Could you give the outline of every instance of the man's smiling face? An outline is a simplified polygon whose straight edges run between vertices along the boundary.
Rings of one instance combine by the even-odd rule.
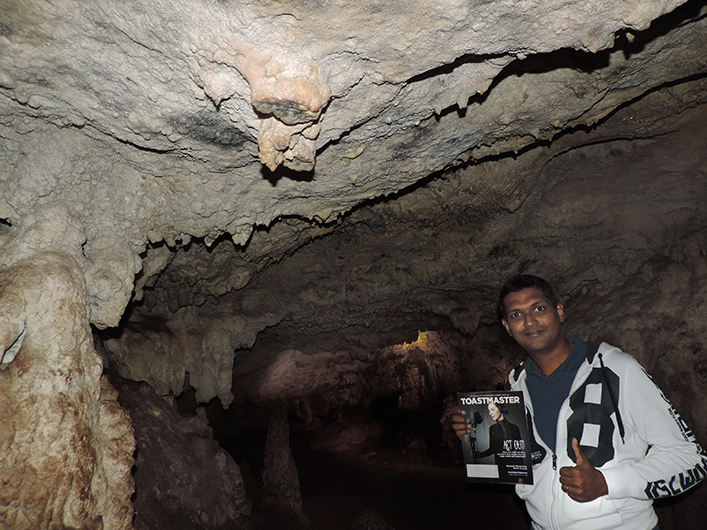
[[[505,317],[502,322],[508,333],[531,355],[541,355],[552,352],[564,342],[565,338],[562,329],[562,323],[564,319],[564,309],[560,303],[554,308],[552,303],[539,288],[525,288],[520,291],[509,293],[504,300]]]

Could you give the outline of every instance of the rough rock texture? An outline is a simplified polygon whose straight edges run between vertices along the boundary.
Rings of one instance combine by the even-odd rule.
[[[0,527],[21,530],[65,528],[94,530],[107,529],[132,529],[133,509],[129,499],[134,489],[130,473],[133,462],[134,438],[129,416],[116,402],[117,394],[102,374],[102,365],[93,347],[87,315],[87,302],[82,272],[71,257],[56,253],[42,253],[0,269],[0,358],[8,346],[21,336],[21,344],[15,357],[0,370]]]
[[[234,349],[252,346],[258,331],[278,323],[290,330],[289,336],[336,332],[343,344],[356,343],[361,335],[372,337],[398,331],[398,342],[413,340],[415,331],[447,325],[472,334],[480,321],[496,318],[492,306],[496,288],[506,276],[521,268],[544,272],[554,280],[566,282],[570,291],[577,285],[626,279],[651,256],[664,254],[675,240],[704,226],[705,111],[700,107],[682,110],[679,102],[707,92],[704,79],[655,92],[612,116],[594,131],[569,133],[549,146],[458,170],[398,198],[353,211],[332,234],[314,240],[275,266],[267,267],[239,290],[227,291],[234,274],[239,274],[239,252],[228,240],[217,243],[209,250],[196,244],[175,254],[171,265],[146,293],[145,304],[132,311],[136,327],[156,316],[165,317],[174,334],[195,327],[202,336],[211,327],[231,322],[225,350],[211,347],[206,354],[182,341],[173,364],[130,363],[125,375],[147,380],[174,381],[169,388],[179,393],[185,373],[210,373],[210,381],[219,381],[218,366],[231,367]],[[142,357],[141,348],[117,344],[143,342],[130,328],[110,348],[126,358],[131,350]],[[206,384],[197,382],[202,402],[218,394],[229,404],[227,385]],[[196,326],[182,325],[182,315],[190,312],[205,316]],[[623,140],[632,136],[642,141]]]
[[[226,407],[232,402],[231,383],[234,352],[249,333],[255,341],[256,332],[249,328],[243,315],[214,312],[200,312],[190,307],[178,311],[169,318],[147,315],[140,317],[138,309],[134,318],[119,337],[106,341],[106,345],[122,376],[149,382],[160,394],[181,393],[190,386],[196,388],[198,401],[204,403],[217,395]],[[162,362],[155,363],[155,357],[161,358]],[[266,321],[268,317],[258,317]]]
[[[173,398],[158,396],[148,384],[117,379],[115,383],[119,391],[119,402],[130,412],[135,431],[136,447],[135,476],[136,494],[133,500],[136,513],[134,525],[136,530],[159,530],[164,529],[205,530],[248,529],[247,517],[253,502],[246,496],[240,471],[236,463],[214,440],[202,408],[196,416],[188,417],[179,415]]]
[[[473,335],[479,323],[495,321],[495,290],[506,276],[518,270],[533,270],[547,275],[568,293],[580,293],[583,287],[616,288],[648,260],[671,253],[676,245],[689,244],[698,257],[700,228],[705,224],[704,196],[705,146],[705,110],[676,115],[676,121],[662,121],[668,132],[676,127],[681,132],[653,137],[646,133],[648,110],[681,98],[684,92],[704,90],[703,82],[697,81],[683,87],[656,93],[629,109],[622,110],[595,132],[570,134],[549,147],[455,172],[408,195],[351,213],[338,231],[315,241],[263,272],[239,293],[202,301],[200,311],[250,317],[244,322],[281,322],[267,332],[288,346],[299,337],[330,333],[329,345],[325,339],[309,339],[314,346],[323,341],[323,352],[360,344],[372,350],[394,342],[413,341],[417,330],[449,326]],[[609,141],[626,122],[636,136],[646,135],[644,142]],[[158,280],[159,296],[177,289],[176,279]],[[214,247],[213,254],[235,254],[227,241]],[[205,278],[196,289],[205,290],[210,280]],[[689,117],[695,121],[686,127],[679,122]],[[586,146],[573,147],[578,138]],[[237,336],[250,340],[245,332]]]
[[[328,308],[342,300],[351,324],[368,325],[365,308],[386,298],[382,313],[396,316],[410,307],[398,284],[417,285],[431,302],[422,305],[419,321],[458,305],[441,278],[461,278],[452,289],[472,293],[484,285],[498,264],[470,238],[454,243],[442,239],[452,225],[474,234],[480,222],[490,221],[502,231],[486,230],[495,243],[506,237],[498,213],[520,209],[530,192],[539,193],[559,175],[542,170],[552,159],[588,142],[655,136],[676,127],[667,118],[688,111],[705,100],[704,74],[707,70],[704,2],[694,0],[672,12],[682,2],[424,2],[402,8],[395,2],[305,4],[178,1],[115,3],[51,2],[5,3],[0,66],[1,218],[3,231],[22,248],[60,249],[77,258],[86,277],[93,324],[100,328],[118,325],[128,301],[154,292],[133,314],[138,325],[160,318],[166,333],[147,335],[169,362],[153,362],[139,332],[109,347],[124,360],[123,375],[148,381],[161,392],[183,390],[188,374],[203,403],[215,396],[230,403],[228,384],[234,349],[252,347],[258,332],[280,322],[327,317],[341,321],[341,311],[314,311],[278,303],[281,287],[239,294],[263,269],[304,246],[302,260],[320,267],[323,254],[336,261],[341,250],[309,247],[308,242],[335,230],[344,241],[364,241],[395,225],[388,240],[369,241],[363,249],[343,242],[336,247],[362,253],[360,267],[348,281],[291,282],[286,289],[300,289],[298,297]],[[461,164],[467,168],[436,180],[380,212],[359,208],[365,201],[402,192],[432,174]],[[439,273],[433,273],[445,243],[457,245],[458,255]],[[473,330],[475,309],[459,308],[453,319]],[[624,106],[624,122],[602,134],[605,119]],[[283,162],[301,171],[317,156],[314,172],[262,169]],[[417,250],[413,259],[381,248],[399,248],[403,243]],[[506,157],[484,164],[490,157],[523,151],[523,164]],[[627,106],[649,106],[633,121]],[[584,137],[586,128],[599,123],[594,141]],[[404,314],[397,327],[411,327]],[[376,276],[387,285],[375,291]]]
[[[678,1],[642,2],[424,2],[402,7],[395,2],[300,4],[262,2],[220,3],[193,0],[120,2],[53,2],[5,3],[1,56],[3,188],[0,216],[12,225],[14,236],[25,239],[32,224],[43,223],[43,245],[63,249],[78,259],[86,273],[94,325],[116,326],[131,294],[147,243],[186,244],[193,236],[211,243],[221,234],[228,234],[237,245],[248,242],[256,227],[266,227],[285,216],[330,223],[364,200],[393,193],[458,161],[517,150],[573,127],[595,123],[621,105],[667,83],[704,73],[704,21],[675,27],[668,38],[649,24],[682,3]],[[260,158],[271,165],[290,157],[298,170],[317,150],[317,168],[312,174],[262,173]],[[668,22],[675,25],[700,11],[694,6]],[[289,249],[300,244],[299,230],[289,235]],[[549,57],[537,68],[533,57]]]

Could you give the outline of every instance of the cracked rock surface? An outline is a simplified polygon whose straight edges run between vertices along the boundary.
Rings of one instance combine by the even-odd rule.
[[[287,217],[332,223],[363,201],[397,192],[455,163],[518,150],[577,126],[594,124],[621,105],[662,86],[704,73],[704,22],[697,2],[653,27],[651,23],[682,2],[424,2],[402,9],[394,3],[328,3],[324,6],[265,2],[223,3],[189,1],[55,2],[6,3],[0,56],[3,180],[0,216],[12,227],[12,235],[35,247],[60,248],[79,260],[87,276],[92,322],[100,328],[116,326],[130,298],[146,247],[163,241],[174,248],[196,237],[211,245],[222,233],[241,246],[258,237],[258,230]],[[317,152],[315,170],[295,176],[263,169],[289,159],[299,171],[313,161]],[[302,243],[302,228],[289,236],[288,251]]]

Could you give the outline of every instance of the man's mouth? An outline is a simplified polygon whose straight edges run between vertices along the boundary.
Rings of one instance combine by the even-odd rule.
[[[545,329],[535,329],[531,331],[527,331],[523,334],[528,337],[530,338],[534,338],[538,336],[546,331]]]

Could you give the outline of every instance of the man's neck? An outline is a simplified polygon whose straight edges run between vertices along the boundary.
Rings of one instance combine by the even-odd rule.
[[[562,342],[554,348],[546,353],[541,352],[529,353],[529,355],[544,375],[548,377],[568,358],[573,347],[573,343],[565,336]]]

